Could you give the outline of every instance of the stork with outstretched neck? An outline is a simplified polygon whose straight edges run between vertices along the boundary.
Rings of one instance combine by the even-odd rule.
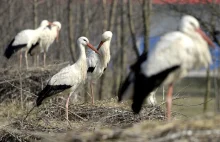
[[[112,35],[113,35],[111,31],[107,31],[103,33],[101,37],[101,41],[98,46],[97,49],[99,51],[100,55],[97,55],[94,51],[90,50],[88,50],[87,55],[87,63],[88,67],[87,72],[87,80],[90,84],[92,100],[92,104],[94,104],[94,100],[93,87],[94,82],[98,79],[99,79],[106,69],[110,60],[110,45],[112,37]]]
[[[188,15],[182,17],[179,31],[170,32],[161,37],[154,49],[148,57],[142,54],[141,63],[140,60],[134,65],[132,67],[135,72],[134,76],[127,77],[127,81],[133,81],[134,83],[133,101],[132,108],[135,113],[139,113],[143,104],[145,99],[153,90],[161,85],[168,85],[167,100],[167,119],[170,120],[171,118],[171,109],[173,88],[173,84],[178,80],[186,76],[190,70],[199,69],[204,67],[208,68],[212,61],[208,45],[215,47],[213,43],[205,34],[201,29],[199,23],[195,17]],[[119,92],[119,100],[120,102],[126,89],[127,89],[125,81]]]
[[[99,52],[90,44],[88,39],[85,37],[80,37],[79,39],[78,37],[77,43],[80,50],[80,55],[77,61],[73,65],[69,66],[66,67],[61,70],[50,79],[44,89],[37,94],[38,97],[36,101],[36,105],[39,106],[40,106],[45,99],[60,93],[65,94],[69,94],[69,96],[66,103],[66,117],[68,121],[68,105],[71,94],[75,93],[79,92],[78,91],[85,82],[86,80],[87,72],[87,68],[86,57],[85,48],[86,46],[90,48],[99,54]]]
[[[28,69],[28,58],[27,56],[28,50],[39,45],[40,39],[41,34],[44,29],[48,26],[53,24],[46,20],[43,20],[38,28],[34,30],[30,29],[24,30],[20,32],[15,36],[7,47],[4,53],[4,56],[9,59],[14,53],[20,51],[20,67],[21,69],[22,55],[22,51],[25,51],[25,54],[26,66]]]
[[[44,68],[46,65],[46,53],[48,52],[49,48],[53,43],[55,40],[56,39],[58,43],[58,39],[59,33],[61,29],[61,23],[57,21],[54,21],[51,25],[50,27],[46,27],[42,32],[40,38],[39,46],[35,46],[30,48],[28,52],[31,56],[36,55],[37,57],[37,66],[39,62],[39,55],[40,53],[44,53]]]

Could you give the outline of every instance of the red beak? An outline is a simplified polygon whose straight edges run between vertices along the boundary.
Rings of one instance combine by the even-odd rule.
[[[102,46],[104,42],[102,40],[98,46],[97,50],[99,50],[101,46]]]
[[[195,30],[203,37],[203,38],[211,47],[215,47],[215,46],[211,39],[199,28]]]
[[[87,46],[98,54],[100,55],[100,54],[96,48],[92,45],[89,43],[87,43]]]

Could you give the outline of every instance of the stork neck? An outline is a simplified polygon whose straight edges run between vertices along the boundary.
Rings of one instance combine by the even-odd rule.
[[[78,45],[79,49],[79,53],[80,51],[79,57],[77,61],[77,63],[80,62],[85,61],[86,63],[86,60],[85,47],[81,44]]]
[[[35,30],[39,31],[44,29],[46,27],[41,26],[36,29]]]
[[[102,55],[107,54],[110,52],[110,47],[109,49],[110,45],[110,41],[112,40],[107,40],[109,41],[104,42],[101,48],[100,47],[100,52]]]

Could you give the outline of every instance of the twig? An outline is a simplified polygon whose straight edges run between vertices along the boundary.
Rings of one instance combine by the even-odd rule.
[[[16,86],[12,84],[6,80],[4,81],[6,82],[12,86],[18,89],[30,94],[36,96],[35,94],[25,90]]]

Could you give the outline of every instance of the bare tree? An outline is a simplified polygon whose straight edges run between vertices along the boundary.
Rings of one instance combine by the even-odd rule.
[[[112,31],[113,29],[113,27],[116,15],[116,9],[118,1],[117,0],[113,0],[113,2],[111,4],[110,14],[109,19],[108,26],[108,30]]]
[[[37,11],[37,7],[38,3],[37,5],[37,0],[33,0],[33,12],[34,24],[34,28],[37,28],[38,26],[38,20]]]
[[[144,27],[144,52],[147,52],[148,50],[148,43],[150,28],[150,18],[151,14],[152,0],[143,0],[142,9],[143,22],[144,24],[143,23]]]
[[[123,81],[125,74],[125,67],[126,55],[126,51],[124,45],[125,37],[124,39],[124,34],[123,34],[125,30],[124,23],[125,23],[124,20],[124,15],[125,9],[124,2],[125,4],[124,0],[121,0],[120,7],[121,5],[121,12],[120,10],[121,20],[121,25],[120,23],[121,27],[119,28],[121,28],[120,43],[121,50],[120,53],[121,53],[120,58],[121,56],[120,65],[121,70],[120,73],[120,82]]]
[[[74,37],[74,27],[73,16],[74,18],[73,13],[73,0],[68,0],[68,12],[69,26],[69,49],[72,61],[75,62],[74,54],[73,53],[74,48],[75,50]]]
[[[83,23],[82,30],[83,35],[87,37],[88,37],[89,33],[89,24],[88,11],[89,13],[88,4],[88,0],[84,0],[83,9],[82,7],[83,15],[83,16],[81,20],[82,20],[81,23]],[[88,89],[88,83],[86,83],[84,91],[84,101],[87,102],[88,102],[88,93],[87,95]]]
[[[128,15],[127,13],[128,19],[128,20],[130,32],[132,39],[132,46],[135,53],[137,57],[139,56],[139,52],[136,44],[136,38],[134,26],[132,18],[132,1],[130,0],[128,0],[127,4],[128,10]]]
[[[107,13],[106,4],[106,0],[102,0],[102,3],[103,17],[102,21],[103,25],[102,23],[103,27],[103,32],[107,30]],[[105,81],[104,83],[105,78],[105,74],[104,73],[101,77],[100,82],[100,87],[98,97],[99,100],[101,100],[103,95],[104,85]]]

